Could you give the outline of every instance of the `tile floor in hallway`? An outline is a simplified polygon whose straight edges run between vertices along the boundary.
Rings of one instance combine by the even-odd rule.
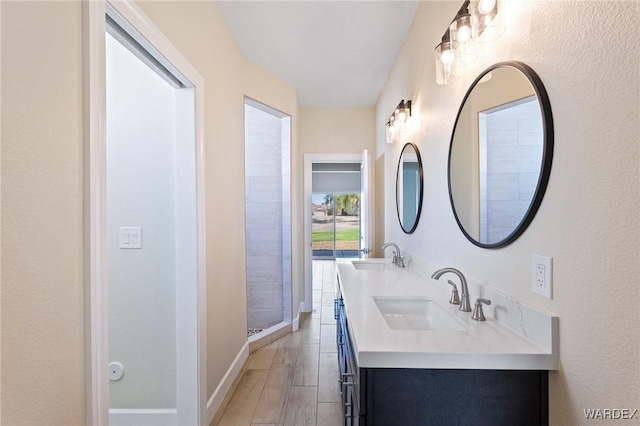
[[[304,319],[299,330],[289,334],[258,350],[250,355],[244,369],[232,390],[233,394],[217,425],[223,426],[260,425],[296,425],[338,426],[342,424],[335,338],[335,321],[333,311],[335,272],[335,261],[313,261],[313,312]]]

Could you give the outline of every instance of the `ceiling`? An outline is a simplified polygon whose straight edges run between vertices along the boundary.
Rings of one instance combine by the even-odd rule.
[[[295,87],[300,107],[370,107],[375,105],[391,68],[403,43],[419,4],[419,1],[378,0],[374,1],[327,1],[323,0],[289,1],[237,1],[217,1],[218,6],[241,52],[246,58]]]

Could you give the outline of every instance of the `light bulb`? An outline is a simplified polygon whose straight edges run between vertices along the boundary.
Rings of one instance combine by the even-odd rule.
[[[496,4],[496,0],[479,0],[478,5],[478,11],[482,14],[487,14],[491,12],[494,8]]]
[[[457,78],[459,74],[458,72],[459,44],[455,41],[451,41],[449,28],[442,37],[442,42],[436,46],[435,55],[436,83],[440,85],[447,84],[453,79]]]
[[[470,40],[471,36],[471,29],[469,26],[465,25],[460,27],[457,30],[457,41],[460,43],[464,43]]]
[[[450,64],[454,61],[455,57],[455,56],[454,52],[450,49],[445,49],[447,50],[443,50],[440,56],[440,58],[441,62],[445,65],[449,65]]]
[[[403,99],[398,105],[393,115],[396,121],[397,121],[402,125],[407,124],[408,120],[411,113],[411,101],[406,101]]]

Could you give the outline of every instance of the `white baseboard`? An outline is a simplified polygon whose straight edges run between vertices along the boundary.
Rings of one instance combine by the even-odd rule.
[[[238,375],[241,371],[243,366],[249,355],[249,343],[246,342],[223,377],[221,381],[208,400],[206,415],[207,416],[205,424],[208,425],[212,422],[215,415],[218,409],[221,405],[227,393]]]
[[[305,304],[304,300],[303,302],[300,302],[299,308],[296,316],[292,322],[292,331],[294,332],[298,330],[299,329],[299,325],[300,317],[301,313],[304,312]]]
[[[109,426],[175,426],[177,423],[177,409],[109,409]]]

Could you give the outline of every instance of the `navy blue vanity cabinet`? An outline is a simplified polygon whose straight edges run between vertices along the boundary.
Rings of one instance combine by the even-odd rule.
[[[335,301],[336,335],[337,352],[338,356],[339,380],[341,395],[341,399],[345,426],[365,424],[365,422],[360,420],[365,413],[361,410],[364,406],[362,398],[363,394],[362,392],[365,387],[363,383],[364,378],[361,373],[365,370],[359,369],[348,332],[343,300],[340,296]]]
[[[335,314],[337,326],[337,346],[344,425],[417,426],[475,425],[504,426],[548,425],[548,371],[512,370],[471,370],[358,368],[349,333],[343,300],[338,290],[335,302]]]

